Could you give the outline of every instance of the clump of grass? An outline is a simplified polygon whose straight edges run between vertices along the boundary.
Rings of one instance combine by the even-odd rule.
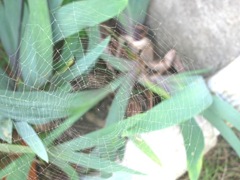
[[[216,146],[212,150],[207,153],[204,159],[203,166],[200,177],[199,179],[204,180],[236,180],[240,179],[240,159],[239,159],[237,154],[236,153],[226,141],[220,136],[218,139],[218,142]],[[189,180],[187,173],[185,175],[178,179],[181,180]],[[235,131],[236,135],[238,135],[238,137],[240,137],[240,133],[239,131]]]

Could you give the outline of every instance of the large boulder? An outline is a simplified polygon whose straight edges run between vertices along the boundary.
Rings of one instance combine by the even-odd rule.
[[[174,45],[176,49],[187,57],[186,62],[190,69],[212,68],[213,73],[220,69],[230,62],[240,54],[240,18],[239,13],[240,1],[234,0],[216,1],[218,0],[204,1],[198,0],[186,1],[182,0],[178,1],[170,0],[151,0],[150,7],[148,13],[147,23],[156,34],[156,40],[160,48],[168,46],[168,48]]]

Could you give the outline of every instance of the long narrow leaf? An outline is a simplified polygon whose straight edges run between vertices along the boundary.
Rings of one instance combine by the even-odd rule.
[[[116,1],[108,0],[92,0],[90,1],[83,1],[73,2],[63,6],[56,11],[52,13],[57,25],[53,31],[54,32],[60,32],[55,34],[54,38],[54,42],[56,42],[67,37],[76,33],[87,27],[91,27],[96,25],[109,19],[117,15],[125,8],[127,4],[127,0],[120,0]]]
[[[41,140],[36,133],[32,127],[25,122],[15,122],[14,124],[18,133],[22,138],[31,148],[40,158],[47,162],[48,162],[48,155],[46,149],[43,144]]]
[[[234,127],[240,131],[240,113],[231,105],[217,96],[213,96],[213,103],[211,107],[211,110],[215,112],[214,113],[218,114],[218,116],[223,117],[221,118],[227,121],[233,125]]]
[[[126,79],[124,83],[122,84],[117,92],[117,93],[109,110],[109,112],[106,119],[106,126],[108,126],[118,122],[124,119],[124,117],[128,104],[129,100],[131,96],[133,87],[137,78],[136,72],[132,72],[134,73],[129,73],[126,77]]]
[[[82,107],[82,109],[77,109],[76,112],[74,112],[72,116],[67,119],[50,134],[49,135],[49,136],[44,139],[44,143],[48,146],[57,138],[64,132],[74,124],[81,116],[91,108],[98,102],[102,99],[103,96],[98,96],[100,97],[95,96],[95,101],[93,101],[91,105]],[[117,84],[111,84],[111,88],[113,92],[118,86],[117,80],[116,83]],[[122,79],[122,80],[125,79],[126,76],[125,75]],[[101,91],[104,92],[106,92],[106,90]],[[110,86],[107,87],[109,91],[109,88]]]
[[[140,137],[134,136],[132,137],[130,137],[130,139],[139,149],[153,161],[159,165],[161,166],[161,162],[157,155],[155,153],[147,143],[145,140]]]
[[[56,9],[60,7],[60,6],[63,2],[63,0],[48,0],[49,9],[53,11]]]
[[[215,113],[214,109],[211,108],[213,107],[211,107],[204,111],[203,115],[212,125],[218,129],[223,137],[231,146],[236,152],[240,158],[240,140],[233,131],[232,129],[227,126],[224,122],[224,121],[221,116],[218,115],[220,114]]]
[[[59,148],[53,148],[51,149],[50,150],[50,154],[51,152],[50,158],[55,157],[67,162],[86,167],[94,169],[101,171],[112,173],[112,172],[123,171],[130,173],[137,174],[143,174],[139,172],[128,168],[111,161],[106,160],[87,154],[82,153],[78,153],[73,151],[68,148],[63,151],[58,149]]]
[[[210,106],[212,102],[212,98],[210,93],[206,86],[206,85],[203,79],[197,76],[189,85],[172,97],[168,100],[164,101],[150,110],[145,113],[134,116],[127,119],[126,121],[138,121],[134,128],[131,128],[124,133],[127,136],[158,130],[175,125],[179,124],[189,119],[198,114]]]
[[[106,62],[108,63],[116,69],[122,72],[128,72],[131,68],[132,70],[134,66],[134,62],[129,61],[129,60],[116,57],[106,53],[103,53],[100,57]]]
[[[78,174],[74,168],[70,165],[64,161],[59,158],[54,158],[50,159],[50,162],[58,167],[65,173],[66,173],[71,180],[79,180],[79,178]]]
[[[133,33],[133,29],[136,24],[143,24],[145,20],[146,14],[147,16],[147,11],[150,0],[129,0],[128,6],[126,8],[117,18],[122,25],[123,25],[125,30],[129,33]]]
[[[78,120],[79,120],[81,116],[87,112],[91,107],[92,106],[88,106],[87,108],[86,106],[84,110],[82,110],[82,109],[77,112],[72,116],[68,118],[55,129],[43,140],[44,144],[47,146],[51,145],[55,139],[56,139],[62,134],[69,128]]]
[[[202,132],[202,131],[194,119],[191,119],[181,124],[181,131],[183,136],[185,148],[187,156],[187,161],[188,173],[191,180],[197,180],[199,177],[201,171],[203,159],[204,142],[204,138]]]
[[[0,139],[1,139],[9,143],[12,143],[12,133],[13,125],[11,119],[0,119]]]
[[[118,123],[97,131],[88,134],[83,137],[77,138],[59,145],[56,147],[61,148],[70,147],[74,150],[78,150],[87,148],[92,147],[98,145],[107,139],[113,139],[113,137],[131,136],[137,134],[148,132],[165,128],[181,123],[191,118],[195,115],[201,112],[211,105],[212,101],[211,95],[204,82],[202,78],[198,77],[191,83],[187,87],[180,91],[174,96],[168,100],[164,101],[147,112],[130,117],[125,120]]]
[[[92,26],[94,27],[89,27],[86,32],[87,32],[88,38],[88,50],[92,50],[93,49],[98,45],[101,39],[101,36],[99,26]]]
[[[118,122],[124,119],[124,115],[125,115],[129,100],[130,99],[133,87],[137,78],[137,73],[135,72],[131,72],[133,73],[128,73],[128,75],[126,75],[126,81],[122,84],[121,85],[116,94],[113,101],[106,119],[105,127],[106,127],[113,124]],[[107,139],[106,139],[105,143],[98,146],[94,149],[93,154],[96,153],[100,155],[100,157],[105,158],[108,160],[114,161],[115,160],[117,155],[118,155],[118,149],[123,148],[120,146],[124,146],[126,141],[124,138],[114,137],[109,139],[109,143]]]
[[[20,36],[19,32],[19,28],[21,21],[20,22],[21,12],[21,8],[22,8],[21,4],[21,0],[17,1],[13,0],[4,0],[3,3],[0,3],[0,21],[1,25],[0,32],[0,39],[3,45],[5,50],[10,57],[12,55],[17,52],[16,51],[18,47],[19,36]]]
[[[166,99],[170,98],[170,95],[162,88],[157,85],[156,85],[149,81],[145,80],[145,81],[141,83],[141,84],[147,88],[151,91],[155,93],[160,97],[164,99]]]
[[[122,77],[110,83],[105,87],[101,89],[95,90],[84,91],[76,93],[51,92],[20,92],[6,91],[0,90],[0,112],[2,116],[17,120],[22,121],[28,122],[32,124],[43,124],[54,120],[60,118],[66,117],[72,114],[76,109],[80,109],[87,106],[91,107],[101,100],[108,94],[116,89],[123,80],[124,77]]]
[[[6,72],[3,71],[1,67],[0,68],[0,89],[3,90],[12,90],[13,88],[13,82],[11,78],[7,76]]]
[[[5,144],[1,143],[0,146],[0,152],[4,153],[19,154],[36,154],[27,146],[17,145],[9,144]]]
[[[89,51],[85,57],[84,55],[81,59],[77,59],[75,64],[70,68],[71,69],[62,75],[62,76],[65,80],[70,81],[77,77],[90,71],[91,69],[95,64],[98,59],[98,58],[103,52],[107,46],[110,40],[110,37],[107,38],[99,44],[93,49],[90,52]]]
[[[49,78],[52,72],[52,60],[53,50],[52,33],[49,13],[48,10],[48,5],[46,0],[39,1],[30,1],[28,2],[30,13],[28,22],[24,32],[23,38],[21,43],[20,52],[20,61],[23,79],[25,84],[33,88],[38,88],[46,82]]]
[[[9,175],[12,176],[11,174],[13,174],[14,175],[16,180],[21,180],[27,179],[28,174],[30,167],[31,164],[34,158],[34,155],[31,155],[27,154],[22,156],[21,156],[15,160],[14,160],[9,164],[7,166],[0,170],[0,178],[3,179],[1,178],[5,177]],[[17,174],[14,173],[17,172]],[[18,178],[19,176],[19,179]]]
[[[54,69],[59,70],[57,69],[61,69],[58,67],[65,66],[69,63],[67,61],[73,57],[78,60],[79,59],[83,57],[84,53],[84,51],[82,43],[78,33],[71,36],[64,40],[64,45],[62,49],[60,60],[55,64],[54,65]]]
[[[19,166],[12,171],[12,173],[7,176],[6,180],[25,180],[29,179],[29,174],[31,167],[32,164],[31,163],[27,163],[25,164],[27,165],[22,166],[22,164],[20,164],[21,163],[25,163],[23,160],[21,161],[23,162],[20,162],[19,165],[21,166]],[[28,161],[30,161],[28,156],[27,162]],[[30,157],[32,157],[31,155]]]

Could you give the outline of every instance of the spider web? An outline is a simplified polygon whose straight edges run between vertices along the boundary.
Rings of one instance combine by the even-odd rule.
[[[110,83],[114,78],[114,73],[106,66],[106,62],[103,60],[99,60],[94,68],[88,73],[74,79],[71,83],[72,88],[70,92],[66,86],[59,86],[59,83],[64,83],[68,82],[68,77],[71,77],[75,72],[68,67],[69,76],[59,78],[54,81],[47,81],[52,86],[53,90],[46,92],[51,96],[55,96],[54,92],[59,92],[56,98],[70,105],[74,98],[73,93],[78,91],[101,88]],[[92,109],[84,115],[71,127],[58,138],[55,142],[55,144],[66,142],[66,141],[86,134],[95,130],[102,128],[104,125],[107,114],[114,97],[113,93],[105,98]],[[162,59],[167,52],[175,47],[177,42],[171,34],[165,29],[163,24],[156,19],[156,27],[153,28],[149,27],[150,31],[149,38],[153,43],[155,56],[155,59]],[[72,58],[84,60],[90,50],[88,49],[83,50],[78,48],[81,47],[83,48],[88,46],[87,38],[80,41],[78,36],[71,36],[66,40],[64,46],[60,44],[61,52],[55,51],[55,56],[58,59],[63,59],[68,60]],[[151,91],[139,85],[135,86],[130,98],[128,107],[125,115],[128,116],[148,111],[149,103],[148,95]],[[59,168],[52,164],[46,164],[42,165],[38,165],[36,169],[40,179],[67,179],[67,176]],[[177,86],[171,85],[171,78],[174,78],[175,73],[169,73],[154,79],[157,84],[167,91],[171,95],[177,91]],[[28,91],[33,92],[35,96],[27,100],[21,99],[24,103],[35,104],[35,98],[43,91],[35,87],[35,84],[31,86],[26,79],[18,93],[20,93],[24,98],[24,93]],[[53,130],[60,126],[64,121],[64,119],[60,119],[53,122],[41,125],[33,126],[38,133],[43,132],[47,135]],[[17,156],[6,154],[1,154],[1,166],[8,164],[14,160]],[[178,52],[185,69],[188,70],[188,67],[192,66],[191,60]],[[63,104],[56,104],[51,107],[52,115],[56,113],[62,113],[61,105]],[[27,57],[22,64],[22,68],[28,68],[31,56],[26,56],[25,52],[23,50],[22,54]],[[102,145],[100,148],[108,147],[109,139],[105,138],[98,138]],[[162,101],[157,95],[152,93],[152,100],[153,106]],[[94,28],[89,28],[88,30],[90,33],[93,40],[98,38]],[[0,95],[9,101],[13,101],[14,94],[9,98],[7,91],[5,93]],[[14,136],[13,141],[14,144],[21,144],[22,142],[21,138],[17,136]],[[72,19],[69,25],[69,29],[73,25],[78,23],[82,19]],[[38,117],[49,116],[49,110],[46,109],[46,113],[42,110]],[[143,23],[135,21],[129,17],[125,17],[136,26]],[[12,112],[16,111],[19,107],[13,104],[11,107],[3,107],[6,108],[10,108]],[[8,80],[8,89],[13,88],[12,80],[18,83],[14,79]],[[39,34],[48,31],[36,25],[35,29],[39,29]],[[81,174],[85,169],[81,167],[76,167],[77,171]],[[22,165],[16,169],[12,169],[12,172],[17,171],[21,172]],[[55,25],[54,12],[52,15],[53,19],[50,25]],[[149,18],[154,18],[142,10],[141,14],[145,14]],[[33,69],[30,69],[29,76],[35,74]],[[119,99],[119,104],[123,104],[126,99]],[[4,74],[0,72],[0,80],[5,78]],[[72,42],[77,42],[76,48],[72,47]],[[23,115],[19,114],[18,120],[26,117]],[[42,49],[42,54],[47,53],[48,49]],[[96,40],[92,47],[96,46],[100,43]],[[42,99],[43,102],[51,101],[51,99]],[[31,38],[32,32],[27,32],[29,38]],[[32,56],[41,56],[40,54],[36,54],[32,52]],[[21,39],[21,43],[25,43],[27,39]],[[107,152],[106,156],[111,156],[112,152]],[[131,32],[125,29],[126,34],[132,34]],[[181,129],[178,129],[179,136],[181,136]],[[28,47],[34,46],[34,41],[33,44],[28,44]],[[150,75],[153,71],[149,71],[146,76]],[[45,75],[43,73],[41,78],[45,79]],[[117,24],[111,27],[113,28],[117,28]],[[28,31],[28,23],[26,26],[26,31]],[[104,166],[110,166],[104,163],[103,168],[104,171]],[[102,54],[108,54],[105,50]],[[96,12],[96,17],[100,12]],[[56,64],[56,67],[60,66],[60,64]],[[47,67],[37,67],[43,69]],[[161,34],[161,38],[156,38],[160,36],[159,33]],[[121,148],[121,144],[119,144],[119,148]],[[45,41],[40,39],[39,39],[39,41]],[[69,149],[73,148],[71,145]],[[70,112],[66,112],[68,115]],[[167,123],[167,120],[163,121]],[[118,132],[115,133],[117,136]],[[16,54],[11,55],[15,56]]]

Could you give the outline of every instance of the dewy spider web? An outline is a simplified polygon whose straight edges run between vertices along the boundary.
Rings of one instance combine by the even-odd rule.
[[[113,94],[110,94],[94,108],[88,112],[82,117],[70,128],[62,135],[59,137],[55,143],[61,143],[73,138],[85,135],[85,134],[103,127],[109,108],[113,99]],[[71,92],[79,91],[89,89],[101,88],[110,83],[114,78],[114,73],[106,65],[105,60],[100,60],[94,68],[88,73],[74,79],[71,84],[72,88]],[[88,44],[88,40],[83,38],[85,38],[84,34],[79,36],[83,37],[80,42],[78,35],[71,36],[65,40],[65,44],[58,44],[62,48],[61,52],[55,51],[55,55],[56,59],[64,59],[66,64],[68,64],[72,57],[84,61],[90,50],[85,48],[88,46],[96,47],[99,43],[95,27],[88,29],[90,39],[95,40],[94,44]],[[161,59],[170,49],[174,48],[176,42],[170,34],[163,27],[156,19],[157,29],[150,29],[149,39],[156,40],[157,34],[159,32],[165,36],[157,42],[158,46],[153,43],[156,57],[157,59]],[[150,92],[148,89],[144,89],[139,85],[133,89],[131,100],[130,99],[126,115],[132,115],[146,111],[149,104],[146,94]],[[59,92],[58,96],[53,98],[61,98],[61,101],[69,105],[74,98],[70,95],[69,90],[64,84],[69,81],[68,77],[74,76],[75,70],[68,68],[69,75],[64,78],[60,77],[47,82],[52,88],[48,93],[50,96],[55,91]],[[48,165],[39,165],[36,169],[40,179],[66,179],[67,177],[60,169],[53,165]],[[34,103],[35,99],[42,91],[35,87],[35,82],[33,86],[32,86],[27,83],[21,86],[19,90],[23,97],[25,92],[30,91],[34,93],[34,97],[27,100],[23,99],[23,103]],[[170,79],[174,74],[167,75],[158,77],[160,78],[155,81],[171,94],[173,94],[176,90],[173,85],[170,89]],[[52,130],[58,127],[65,119],[60,119],[49,124],[36,126],[36,130],[39,132],[45,131],[47,135]],[[50,112],[51,110],[53,114],[58,112],[61,108],[62,104],[55,104],[50,110],[46,108],[46,114],[44,112],[44,106],[41,110],[42,114],[39,114],[39,117],[43,117]],[[26,54],[23,50],[22,53],[26,58],[22,64],[22,69],[32,65],[28,63],[32,56],[41,56],[41,54],[36,54],[35,52],[31,52],[31,54]],[[1,154],[1,164],[5,165],[11,163],[15,158],[15,156],[7,154]],[[181,55],[181,59],[186,69],[192,63],[187,58]],[[110,140],[107,139],[99,138],[99,142],[102,142],[100,148],[106,148]],[[69,24],[69,29],[71,25],[78,24],[81,19],[73,19]],[[32,32],[28,30],[29,24],[26,24],[27,38],[31,38]],[[9,101],[15,96],[9,97],[8,96],[7,90],[6,93],[0,95]],[[37,25],[35,28],[39,30],[39,34],[48,31]],[[134,26],[140,24],[129,17],[125,17],[132,22]],[[12,143],[20,143],[21,138],[15,137]],[[153,94],[153,101],[160,102],[160,98]],[[11,108],[13,113],[18,107],[13,105],[5,108]],[[35,74],[34,69],[30,69],[29,76]],[[106,151],[105,156],[111,156],[113,152]],[[80,173],[86,169],[80,167],[76,167]],[[55,14],[53,12],[52,17],[53,21],[51,22],[52,26],[55,22],[54,18]],[[26,46],[30,48],[38,42],[32,42],[33,43]],[[22,165],[17,169],[12,169],[12,171],[21,171]],[[119,104],[121,104],[127,99],[119,99]],[[48,49],[42,49],[42,54],[47,53]],[[0,73],[0,79],[5,78],[3,73]],[[21,39],[21,43],[27,43],[26,39]],[[51,101],[51,99],[42,99],[43,102]],[[120,149],[123,144],[116,144]],[[8,80],[10,89],[12,85]],[[56,64],[57,69],[61,64]],[[147,14],[146,13],[147,18],[152,18]],[[41,42],[45,39],[37,39]],[[35,67],[38,68],[43,69],[46,67]],[[63,84],[63,86],[59,86],[59,82]],[[144,110],[139,106],[145,106]],[[75,148],[70,145],[69,149]],[[103,167],[109,165],[104,163]],[[76,42],[75,46],[73,46],[73,42]],[[105,50],[103,54],[108,54]],[[41,78],[45,78],[44,73]],[[77,9],[73,10],[77,13]],[[127,34],[131,34],[128,30]],[[96,16],[99,14],[96,11]],[[21,113],[18,118],[21,118]],[[118,132],[115,133],[117,136]]]

